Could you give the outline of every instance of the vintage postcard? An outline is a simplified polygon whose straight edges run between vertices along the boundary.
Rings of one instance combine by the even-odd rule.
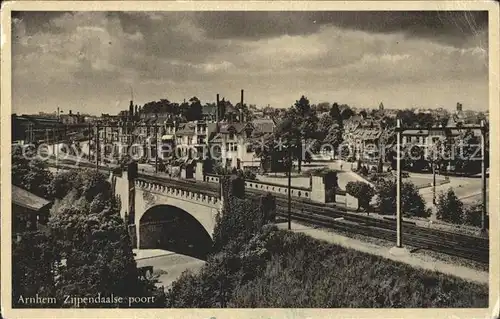
[[[206,1],[175,2],[121,1],[19,1],[2,3],[1,22],[1,317],[10,318],[374,318],[498,318],[499,308],[499,4],[493,1],[320,1],[272,2]]]

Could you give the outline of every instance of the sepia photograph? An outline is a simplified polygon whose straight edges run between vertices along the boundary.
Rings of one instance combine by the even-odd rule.
[[[2,312],[50,315],[55,310],[127,309],[136,315],[164,309],[213,309],[207,317],[220,318],[217,309],[325,309],[321,316],[335,318],[337,308],[474,309],[481,318],[498,317],[498,103],[497,62],[492,70],[492,54],[498,53],[498,15],[498,4],[471,9],[459,5],[407,10],[399,3],[398,9],[362,10],[335,3],[326,9],[305,3],[260,8],[229,2],[228,7],[206,4],[209,11],[194,4],[174,9],[126,9],[132,5],[96,8],[62,6],[57,9],[2,7],[2,28],[11,34],[2,40],[2,94],[7,81],[10,93],[2,97]],[[4,77],[5,56],[9,58],[9,78]],[[102,312],[104,318],[119,312]],[[264,318],[280,318],[280,312]]]

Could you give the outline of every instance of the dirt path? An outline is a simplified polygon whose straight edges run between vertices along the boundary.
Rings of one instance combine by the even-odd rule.
[[[409,253],[400,254],[392,254],[389,248],[376,245],[340,235],[321,229],[316,229],[312,227],[299,224],[292,222],[292,231],[306,234],[317,239],[322,240],[348,248],[379,256],[388,259],[405,263],[415,267],[443,273],[449,275],[458,277],[466,280],[484,284],[488,284],[489,280],[489,276],[488,272],[480,271],[465,267],[447,263],[440,261],[428,256],[425,257],[413,255]],[[286,229],[287,224],[277,224],[279,228]]]

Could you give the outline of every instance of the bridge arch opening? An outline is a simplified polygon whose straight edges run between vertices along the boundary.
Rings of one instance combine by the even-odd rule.
[[[139,226],[140,244],[140,249],[162,249],[185,255],[191,256],[200,259],[205,260],[211,251],[213,242],[211,236],[200,222],[188,212],[178,207],[169,205],[158,205],[150,208],[142,215]]]

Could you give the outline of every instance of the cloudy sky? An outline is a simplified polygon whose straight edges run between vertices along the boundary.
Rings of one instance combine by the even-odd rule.
[[[132,86],[136,103],[141,104],[162,98],[178,102],[196,95],[202,102],[215,101],[216,92],[237,103],[240,89],[245,89],[245,102],[261,106],[288,107],[304,93],[313,103],[325,101],[344,103],[359,107],[376,107],[382,100],[386,108],[429,107],[443,107],[451,109],[460,101],[466,109],[486,110],[488,106],[488,51],[487,12],[232,12],[13,12],[12,66],[13,86],[13,112],[28,113],[60,109],[94,113],[115,113],[127,107]]]

